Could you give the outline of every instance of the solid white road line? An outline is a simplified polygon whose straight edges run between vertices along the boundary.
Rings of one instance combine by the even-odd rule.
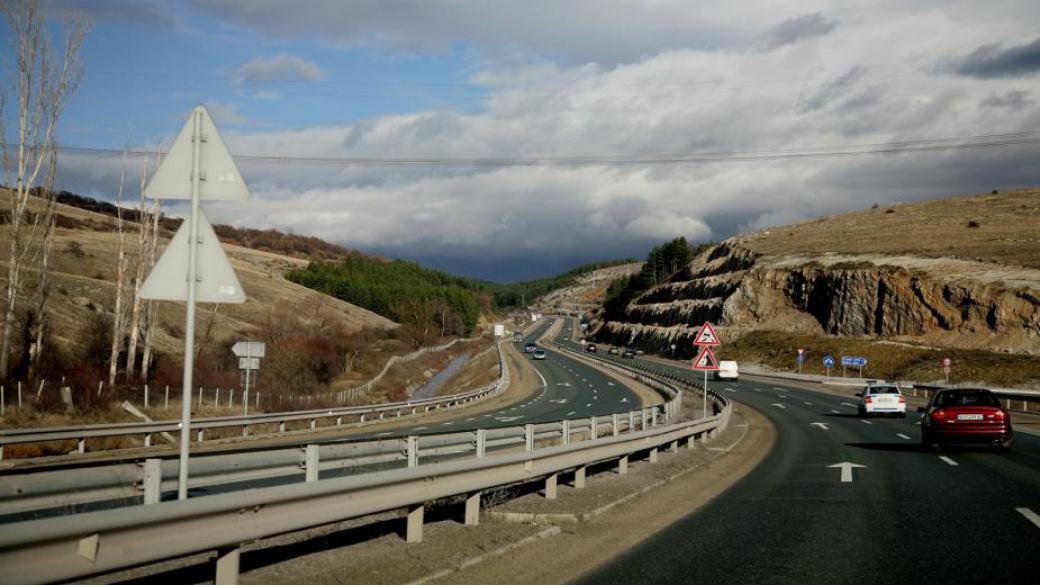
[[[541,373],[536,367],[535,369],[536,373],[540,379],[542,384],[543,388],[547,386],[547,382],[543,375]]]
[[[911,438],[910,436],[900,433],[898,433],[897,436],[905,440],[910,440]]]
[[[1019,507],[1015,509],[1027,519],[1039,528],[1040,528],[1040,515],[1034,512],[1029,508],[1023,507]]]
[[[951,466],[956,466],[959,464],[958,463],[946,456],[939,456],[939,459]]]

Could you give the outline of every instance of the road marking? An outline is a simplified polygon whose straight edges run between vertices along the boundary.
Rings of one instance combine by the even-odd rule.
[[[854,408],[858,408],[858,406],[853,404],[850,404],[846,402],[842,402],[841,405],[849,406],[850,407]]]
[[[496,420],[497,420],[501,422],[510,422],[523,418],[522,416],[512,416],[510,417],[496,417],[495,421]]]
[[[861,422],[869,425],[873,423],[867,420],[861,419]]]
[[[837,410],[831,409],[831,412],[836,414],[840,414],[841,413]]]
[[[616,385],[612,382],[608,382],[606,383],[610,386],[614,386]]]
[[[1039,528],[1040,528],[1040,516],[1034,512],[1029,508],[1024,507],[1020,507],[1015,509],[1027,519]]]
[[[561,383],[557,383],[556,386],[569,387],[571,386],[571,384],[567,382],[563,382]]]
[[[787,408],[782,404],[776,403],[772,403],[772,405],[783,409]]]
[[[783,391],[785,389],[778,387],[774,387],[775,390],[779,391]]]
[[[825,430],[829,430],[829,429],[826,423],[818,422],[814,422],[810,424],[813,426],[818,426],[822,429]]]
[[[760,389],[756,388],[752,389],[756,392],[760,393],[763,391]]]
[[[566,398],[560,398],[562,399],[557,399],[549,400],[549,402],[554,403],[560,404],[564,404],[568,403]]]
[[[452,425],[455,423],[451,421],[449,421],[442,423],[443,426],[447,426]]]
[[[382,432],[378,433],[375,433],[374,437],[375,436],[385,436],[390,435],[393,433],[391,432]]]
[[[567,413],[567,416],[574,415],[575,413],[575,411],[571,411]]]
[[[547,386],[547,382],[545,378],[537,368],[535,368],[536,373],[540,379],[542,384],[543,388]]]
[[[423,430],[429,428],[428,426],[417,426],[419,427],[414,427],[413,431],[414,430],[416,431]]]
[[[783,399],[787,397],[786,395],[778,395],[779,398]]]
[[[729,392],[734,393],[737,391],[731,388],[725,388],[725,390]]]
[[[808,406],[812,406],[814,404],[811,402],[804,402],[804,404]]]
[[[901,433],[897,433],[897,436],[905,440],[911,440],[911,437],[907,435]]]
[[[852,468],[865,468],[866,466],[849,462],[841,462],[843,463],[834,464],[827,467],[832,468],[840,468],[841,472],[840,481],[843,483],[850,483],[853,481]]]
[[[591,407],[591,405],[593,404],[590,403],[586,404],[586,407]]]
[[[939,456],[939,459],[951,466],[956,466],[959,464],[947,456]]]

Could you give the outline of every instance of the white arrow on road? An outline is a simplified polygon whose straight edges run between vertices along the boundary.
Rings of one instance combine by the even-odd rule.
[[[829,429],[826,423],[818,422],[815,422],[811,423],[811,426],[818,426],[822,429],[825,430],[829,430]]]
[[[852,483],[852,468],[864,468],[867,466],[848,462],[843,462],[827,466],[830,468],[841,468],[841,483]]]
[[[772,403],[772,405],[783,409],[787,408],[782,404],[776,403]]]

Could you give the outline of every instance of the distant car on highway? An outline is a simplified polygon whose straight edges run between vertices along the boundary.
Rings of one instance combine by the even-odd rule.
[[[989,389],[963,388],[948,388],[937,391],[929,401],[927,406],[918,408],[923,414],[921,421],[921,444],[940,446],[953,443],[982,443],[1005,449],[1011,448],[1013,433],[1010,412],[1002,407],[998,398]]]
[[[587,344],[586,348],[585,348],[587,352],[592,353],[596,353],[597,351],[597,346],[594,344]]]
[[[619,349],[616,347],[611,347],[609,350],[609,354],[612,355],[619,355]]]
[[[887,414],[905,418],[906,410],[906,398],[895,384],[874,382],[867,385],[862,391],[856,394],[861,398],[858,407],[858,414],[863,417]]]
[[[629,349],[627,349],[623,352],[622,357],[625,358],[634,358],[636,354],[633,350]]]
[[[536,360],[542,360],[546,359],[546,353],[543,349],[538,349],[533,352],[533,359]]]
[[[536,351],[537,350],[537,346],[533,343],[528,343],[525,345],[524,352],[527,353],[532,353]]]
[[[644,351],[641,349],[637,349],[634,353],[638,356],[642,356],[644,355]]]
[[[730,379],[728,380],[738,381],[739,377],[739,369],[736,361],[728,360],[719,360],[719,369],[715,371],[714,378],[717,380]]]

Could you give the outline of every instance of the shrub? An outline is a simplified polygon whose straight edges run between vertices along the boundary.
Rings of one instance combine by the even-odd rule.
[[[967,227],[970,228],[979,228],[981,224],[976,220],[969,220],[967,223]]]

